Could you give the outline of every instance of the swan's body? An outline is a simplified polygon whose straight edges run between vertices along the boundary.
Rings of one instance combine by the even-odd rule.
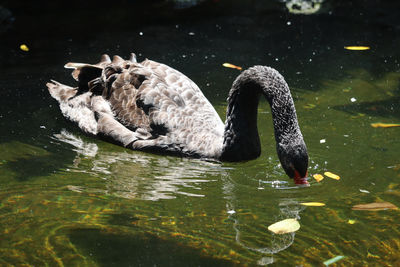
[[[195,83],[181,73],[166,65],[149,60],[138,63],[133,53],[129,61],[116,56],[112,60],[105,54],[99,63],[94,65],[75,63],[67,63],[66,68],[74,68],[73,76],[78,82],[78,87],[73,88],[54,81],[47,84],[50,93],[60,104],[60,108],[64,116],[77,123],[82,130],[89,134],[105,136],[131,149],[172,153],[196,157],[211,158],[228,161],[237,161],[253,159],[260,155],[261,149],[257,128],[257,109],[259,98],[263,93],[271,105],[278,155],[287,174],[293,178],[298,178],[298,182],[305,183],[308,161],[307,151],[297,122],[297,118],[292,98],[288,87],[282,76],[274,69],[262,66],[255,66],[243,72],[234,82],[228,98],[227,118],[224,124],[213,107]]]

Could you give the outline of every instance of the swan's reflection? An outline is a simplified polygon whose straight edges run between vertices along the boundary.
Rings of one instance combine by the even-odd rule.
[[[122,151],[114,152],[101,149],[94,143],[84,141],[78,137],[66,131],[54,135],[58,141],[72,145],[77,155],[69,171],[84,172],[104,179],[106,186],[105,194],[132,199],[157,200],[175,198],[179,195],[187,195],[197,197],[203,197],[206,189],[202,184],[218,181],[222,188],[223,196],[226,206],[227,217],[232,223],[234,234],[234,241],[247,250],[255,252],[265,256],[271,256],[291,246],[294,241],[295,233],[279,235],[272,234],[267,229],[271,217],[276,221],[288,218],[299,218],[299,213],[305,208],[296,201],[289,199],[280,199],[278,203],[280,211],[276,214],[258,214],[260,218],[264,218],[266,223],[255,222],[245,218],[241,212],[235,212],[236,208],[243,205],[243,200],[238,199],[238,188],[230,175],[230,171],[219,164],[200,160],[172,157],[160,156],[131,151]],[[86,188],[75,186],[69,186],[70,190],[81,192],[90,192],[94,188]],[[262,257],[259,261],[259,265],[269,264],[275,260],[271,257]],[[269,183],[262,181],[263,185]],[[255,213],[261,212],[255,209]]]
[[[264,225],[259,222],[255,225],[250,225],[249,221],[242,217],[240,213],[235,213],[235,208],[240,202],[236,196],[233,183],[228,176],[223,176],[223,192],[227,201],[226,207],[229,219],[233,221],[233,228],[235,232],[235,242],[248,250],[264,254],[272,255],[284,250],[291,246],[293,244],[295,237],[295,233],[279,234],[272,234],[267,228],[268,224],[267,220]],[[300,219],[299,213],[305,209],[305,207],[300,205],[298,201],[291,199],[280,199],[278,204],[279,210],[279,214],[271,214],[268,219],[272,217],[277,221],[290,218]],[[258,261],[258,265],[265,265],[273,263],[274,261],[273,257],[263,257]]]
[[[54,134],[55,140],[72,145],[77,155],[69,171],[82,172],[97,176],[105,180],[107,188],[106,193],[125,198],[137,198],[145,200],[149,200],[170,199],[175,198],[178,194],[196,197],[203,197],[201,184],[216,181],[209,177],[220,175],[226,171],[219,164],[200,160],[152,155],[131,151],[121,151],[115,152],[99,149],[95,143],[87,142],[63,129],[59,134]],[[85,190],[79,187],[70,187],[70,189],[80,191]],[[82,162],[84,162],[89,161],[89,167]]]

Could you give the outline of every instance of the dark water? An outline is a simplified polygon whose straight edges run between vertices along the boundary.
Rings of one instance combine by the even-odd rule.
[[[111,7],[73,1],[69,5],[5,3],[15,17],[0,33],[0,265],[133,266],[228,266],[236,265],[319,266],[326,260],[342,254],[345,258],[336,263],[340,266],[395,266],[400,264],[399,212],[395,210],[371,211],[353,211],[352,205],[386,201],[400,206],[400,128],[374,128],[369,125],[376,122],[400,123],[399,55],[400,27],[396,17],[399,4],[382,1],[323,2],[320,12],[309,16],[289,14],[284,3],[277,1],[207,1],[186,10],[162,1],[116,1]],[[269,108],[266,100],[260,103],[259,127],[263,151],[260,159],[238,163],[220,163],[134,152],[85,135],[63,118],[56,103],[48,94],[45,84],[49,79],[71,84],[70,72],[61,68],[67,61],[96,62],[102,53],[117,54],[126,57],[134,51],[140,59],[149,58],[165,63],[185,73],[199,85],[223,118],[225,114],[227,92],[239,71],[222,67],[222,63],[228,62],[244,67],[260,64],[275,67],[285,76],[294,97],[300,123],[310,154],[310,175],[330,171],[341,176],[339,181],[327,178],[319,183],[310,177],[311,187],[296,188],[280,167],[276,153]],[[274,236],[267,228],[270,224],[288,218],[297,218],[302,228],[295,233]],[[364,45],[372,47],[366,51],[347,51],[345,45]],[[325,202],[325,207],[303,207],[300,202]],[[28,52],[20,50],[21,43],[31,48]]]

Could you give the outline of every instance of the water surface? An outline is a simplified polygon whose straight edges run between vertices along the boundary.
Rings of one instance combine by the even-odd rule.
[[[399,58],[398,47],[400,26],[393,18],[394,7],[389,5],[339,4],[327,1],[319,13],[308,16],[289,14],[282,3],[261,4],[256,1],[206,2],[193,9],[178,9],[150,4],[132,4],[111,8],[105,17],[103,6],[90,12],[92,19],[85,18],[84,11],[67,7],[63,13],[54,6],[44,6],[40,18],[36,20],[38,10],[11,9],[16,17],[15,24],[1,35],[0,127],[0,265],[11,265],[166,266],[229,266],[236,265],[319,266],[324,261],[338,255],[346,256],[337,265],[367,265],[392,266],[398,264],[400,257],[399,214],[397,210],[369,211],[354,211],[350,208],[356,204],[387,201],[399,206],[400,191],[399,128],[371,128],[373,122],[400,123]],[[330,171],[341,176],[339,181],[327,178],[318,183],[310,177],[311,187],[299,188],[283,173],[276,154],[270,110],[266,101],[262,100],[259,107],[259,128],[262,145],[262,157],[252,161],[236,163],[221,163],[135,152],[86,135],[63,118],[56,103],[48,94],[45,83],[50,79],[72,84],[69,72],[61,67],[68,61],[96,62],[102,53],[117,54],[127,57],[131,51],[137,53],[139,60],[150,58],[167,64],[185,73],[197,83],[224,119],[227,93],[234,78],[240,73],[236,70],[223,68],[221,63],[228,62],[244,67],[260,64],[272,66],[284,75],[292,91],[301,127],[310,155],[310,175]],[[274,235],[266,229],[271,223],[288,218],[297,218],[302,226],[295,234]],[[368,45],[372,49],[365,51],[346,51],[344,45]],[[322,201],[326,207],[303,207],[300,202]],[[24,42],[31,49],[26,53],[18,48]]]

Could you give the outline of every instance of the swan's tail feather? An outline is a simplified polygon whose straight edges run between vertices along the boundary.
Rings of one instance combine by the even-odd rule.
[[[96,77],[102,76],[101,75],[102,71],[106,65],[112,63],[111,59],[110,58],[107,54],[103,54],[100,60],[101,61],[96,64],[79,63],[75,62],[69,62],[64,65],[64,68],[71,69],[73,69],[72,76],[76,81],[79,81],[81,77],[78,76],[82,73],[80,72],[85,72],[85,74],[89,74],[86,72],[86,68],[91,69],[90,73],[100,74]],[[87,75],[83,75],[83,80],[87,81],[88,77],[85,76]]]
[[[121,57],[117,55],[114,55],[112,61],[113,64],[118,64],[118,65],[123,63],[125,60]]]
[[[109,56],[110,55],[104,54],[101,56],[101,59],[99,63],[98,64],[104,63],[106,64],[111,63],[111,60]]]
[[[92,89],[90,85],[96,80],[100,81],[103,77],[102,76],[104,70],[107,66],[111,64],[118,65],[125,65],[129,63],[119,56],[115,55],[111,61],[110,57],[106,54],[102,54],[100,61],[96,64],[78,63],[73,62],[69,62],[63,66],[68,69],[73,69],[72,76],[78,83],[79,93],[83,93]],[[133,63],[137,63],[135,54],[131,53],[129,61]]]
[[[101,77],[104,68],[100,68],[94,65],[89,65],[91,66],[85,66],[81,68],[74,71],[79,71],[77,78],[79,90],[81,92],[85,92],[90,90],[89,84],[90,82]]]
[[[130,56],[129,62],[130,61],[133,63],[137,63],[136,53],[135,55],[135,53],[131,53]]]
[[[136,55],[131,52],[129,60],[125,60],[119,56],[115,55],[111,61],[110,55],[104,54],[102,55],[100,61],[96,64],[79,63],[75,62],[69,62],[64,65],[64,68],[73,69],[72,76],[75,80],[79,82],[79,86],[80,90],[84,91],[88,91],[88,86],[85,84],[96,78],[101,77],[102,73],[106,66],[110,65],[111,63],[115,65],[125,66],[129,62],[133,63],[137,63]]]
[[[77,89],[60,83],[53,80],[46,84],[51,95],[54,98],[59,102],[61,111],[65,117],[74,122],[78,124],[78,125],[84,132],[96,135],[97,133],[97,123],[95,119],[94,113],[91,109],[90,104],[90,100],[91,92],[84,94],[77,95]]]
[[[112,59],[106,54],[102,55],[100,61],[96,64],[92,64],[69,62],[64,67],[69,69],[73,69],[72,74],[73,78],[78,82],[78,86],[74,88],[60,83],[56,81],[52,80],[46,84],[50,94],[54,98],[59,102],[61,111],[65,117],[78,124],[81,129],[87,133],[96,135],[98,132],[98,126],[104,134],[110,136],[116,140],[121,142],[125,145],[130,142],[133,142],[130,131],[126,130],[126,138],[114,136],[112,132],[113,128],[101,124],[99,125],[95,114],[99,114],[100,108],[93,107],[92,102],[94,98],[101,100],[102,107],[109,107],[109,104],[102,96],[106,87],[108,77],[107,72],[108,69],[120,69],[129,67],[132,64],[137,63],[135,54],[132,53],[129,60],[125,60],[118,56],[114,56]],[[110,110],[108,114],[110,118],[114,116]],[[106,125],[110,124],[109,120],[105,120],[108,122]]]
[[[69,86],[65,85],[53,80],[52,79],[50,83],[49,81],[46,85],[48,88],[49,92],[53,98],[54,98],[59,102],[65,102],[76,95],[77,91],[76,88],[73,88]]]
[[[91,64],[81,63],[69,62],[65,64],[64,67],[64,68],[69,69],[78,69],[89,65]]]

